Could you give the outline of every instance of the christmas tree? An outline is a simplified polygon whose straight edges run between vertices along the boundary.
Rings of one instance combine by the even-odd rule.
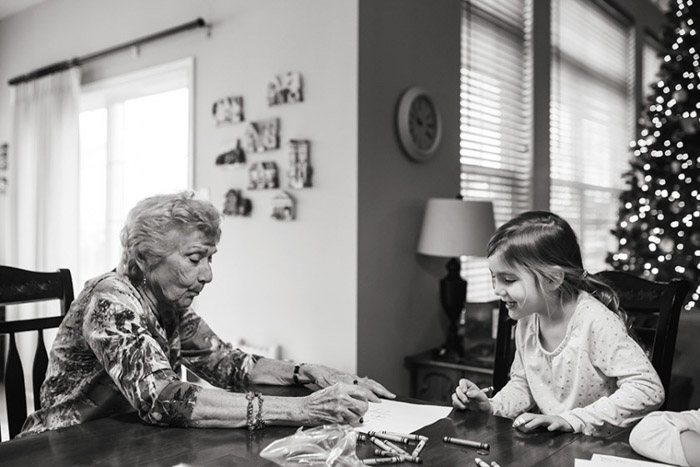
[[[659,72],[640,122],[640,136],[631,145],[633,153],[630,170],[624,176],[628,188],[620,194],[619,222],[612,232],[619,240],[618,251],[609,255],[607,261],[617,270],[627,271],[649,279],[667,281],[675,277],[683,277],[691,282],[691,289],[685,309],[692,309],[700,299],[700,45],[700,11],[697,0],[675,0],[667,14],[668,23],[662,38],[665,51]]]

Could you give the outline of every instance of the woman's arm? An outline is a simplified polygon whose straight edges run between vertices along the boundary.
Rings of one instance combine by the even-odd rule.
[[[186,366],[215,386],[233,390],[242,391],[250,384],[289,385],[296,383],[294,377],[295,363],[248,354],[221,340],[209,327],[204,320],[191,310],[187,310],[182,314],[180,327],[182,354]],[[322,388],[338,383],[355,384],[368,389],[373,393],[370,400],[377,402],[379,397],[394,398],[394,394],[375,381],[368,378],[363,378],[318,364],[300,364],[297,378],[301,384],[313,383]]]
[[[143,311],[138,305],[110,293],[105,296],[96,296],[89,305],[83,323],[83,334],[88,344],[120,391],[146,422],[161,425],[215,427],[244,427],[248,421],[248,406],[252,409],[256,419],[259,408],[257,399],[250,404],[245,394],[228,392],[219,388],[207,389],[182,381],[170,366],[168,359],[148,328]],[[267,424],[306,424],[355,422],[366,412],[371,392],[357,385],[338,384],[304,397],[296,398],[270,397],[262,396],[262,420]]]
[[[680,436],[682,447],[689,466],[700,466],[700,432],[694,431],[684,431]]]
[[[681,412],[673,412],[667,411],[651,413],[638,423],[630,433],[629,442],[632,448],[641,455],[662,462],[683,465],[700,465],[700,409]]]
[[[296,383],[294,376],[295,369],[298,365],[297,378],[301,384],[315,384],[321,388],[325,388],[338,383],[358,385],[370,391],[369,401],[378,402],[378,397],[395,398],[396,396],[379,383],[371,379],[343,372],[323,365],[313,364],[300,364],[261,357],[256,362],[249,375],[251,383],[259,384],[287,385]]]
[[[286,397],[262,396],[262,419],[265,425],[314,425],[326,423],[358,423],[368,408],[368,398],[371,394],[369,390],[353,385],[337,384],[315,392],[305,397]],[[247,425],[247,412],[249,404],[245,394],[231,393],[218,389],[207,389],[201,388],[192,412],[189,426],[204,427],[243,427]],[[253,412],[253,419],[257,418],[259,409],[258,400],[254,399],[250,405]]]

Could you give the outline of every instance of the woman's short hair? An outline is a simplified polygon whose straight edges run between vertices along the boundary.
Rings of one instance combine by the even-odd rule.
[[[123,252],[117,271],[125,274],[134,282],[140,282],[143,278],[143,273],[137,263],[137,259],[148,259],[156,263],[173,251],[172,232],[188,233],[196,230],[202,232],[211,242],[218,243],[221,233],[220,226],[221,214],[209,201],[195,199],[193,192],[181,192],[175,194],[157,195],[146,198],[137,203],[130,211],[120,235]]]

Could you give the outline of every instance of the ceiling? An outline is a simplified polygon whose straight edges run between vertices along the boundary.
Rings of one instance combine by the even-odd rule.
[[[23,10],[48,0],[0,0],[0,20],[12,15],[18,13]]]

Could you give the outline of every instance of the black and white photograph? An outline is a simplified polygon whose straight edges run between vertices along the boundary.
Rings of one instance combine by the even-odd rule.
[[[215,101],[212,106],[212,115],[217,126],[218,125],[223,125],[237,123],[244,120],[243,103],[243,96],[230,96]]]
[[[700,466],[700,106],[700,0],[0,0],[0,466],[230,466],[253,467],[399,465],[433,467],[499,467]]]

